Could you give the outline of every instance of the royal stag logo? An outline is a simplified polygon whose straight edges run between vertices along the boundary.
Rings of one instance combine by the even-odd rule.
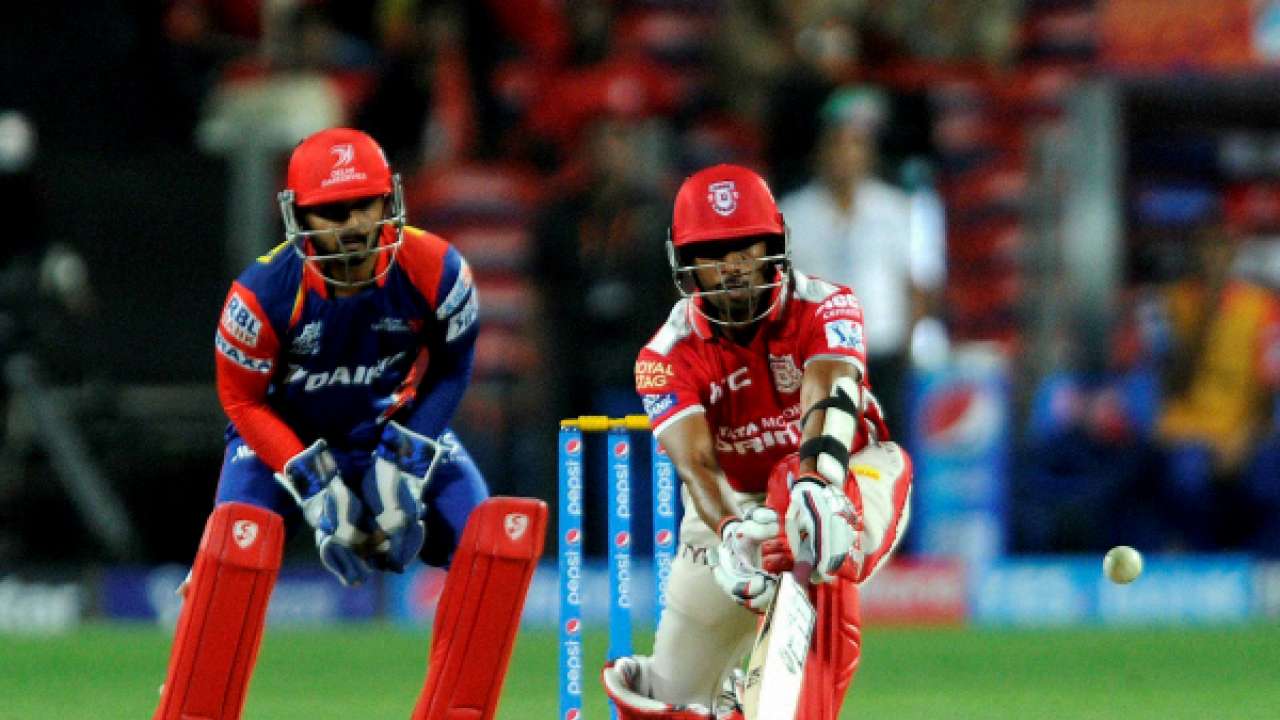
[[[232,530],[233,539],[238,546],[242,549],[246,549],[255,543],[258,533],[258,524],[250,520],[241,519],[236,521],[233,525]]]
[[[738,206],[738,200],[739,194],[733,181],[721,181],[709,184],[707,198],[713,210],[718,214],[726,217],[734,213]]]
[[[510,513],[504,517],[504,530],[511,540],[515,541],[520,539],[528,529],[529,519],[527,515],[519,513]]]
[[[354,161],[355,155],[354,145],[349,143],[331,146],[330,153],[337,157],[332,168],[338,168],[351,165]]]

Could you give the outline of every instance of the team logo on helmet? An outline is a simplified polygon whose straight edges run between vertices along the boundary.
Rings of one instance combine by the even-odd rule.
[[[242,549],[246,549],[254,543],[258,534],[258,526],[255,522],[245,519],[235,521],[232,530],[233,537],[237,545]]]
[[[335,162],[330,171],[329,176],[320,182],[320,187],[325,188],[336,183],[363,182],[368,179],[368,175],[355,165],[355,144],[347,143],[331,146],[330,151],[336,158]]]
[[[335,145],[330,148],[330,153],[337,157],[333,166],[335,168],[349,165],[354,161],[355,155],[354,145],[349,143]]]
[[[708,187],[708,200],[713,210],[718,214],[726,217],[733,214],[737,210],[739,193],[733,180],[710,183]]]

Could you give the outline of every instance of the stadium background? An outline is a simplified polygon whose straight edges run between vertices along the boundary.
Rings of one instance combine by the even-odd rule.
[[[454,239],[475,267],[484,308],[478,374],[456,422],[496,492],[554,499],[555,418],[576,413],[629,411],[630,361],[672,300],[661,245],[674,187],[691,170],[722,159],[761,168],[782,196],[807,180],[822,104],[839,87],[879,87],[890,103],[878,174],[918,199],[939,198],[945,211],[947,280],[935,312],[948,331],[951,352],[917,357],[912,409],[898,429],[921,461],[915,519],[904,553],[869,589],[867,659],[851,694],[850,715],[917,717],[1266,717],[1280,702],[1275,622],[1280,615],[1280,452],[1271,416],[1257,424],[1239,466],[1182,495],[1198,456],[1163,448],[1154,429],[1167,388],[1146,363],[1164,328],[1144,314],[1150,292],[1195,269],[1192,247],[1207,235],[1231,249],[1238,274],[1273,293],[1280,281],[1280,71],[1280,4],[1269,0],[778,1],[716,0],[389,2],[210,0],[118,3],[86,0],[10,10],[0,54],[0,198],[12,229],[0,269],[0,349],[5,354],[4,441],[0,453],[0,661],[0,717],[135,718],[149,711],[164,666],[175,587],[196,546],[220,464],[223,418],[213,391],[209,338],[228,280],[281,236],[272,201],[289,147],[310,129],[348,123],[377,135],[406,179],[412,222]],[[343,592],[318,569],[307,543],[291,543],[248,713],[267,718],[403,715],[420,680],[436,574],[389,578],[364,592]],[[532,594],[503,717],[553,717],[555,586],[543,572]],[[1106,585],[1097,572],[1102,551],[1123,542],[1148,554],[1148,574],[1127,589]],[[315,661],[329,655],[370,671],[356,676]],[[598,553],[602,511],[587,536]]]

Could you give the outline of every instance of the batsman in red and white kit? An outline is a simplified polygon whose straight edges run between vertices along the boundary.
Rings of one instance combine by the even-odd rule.
[[[886,560],[906,528],[912,473],[910,458],[890,439],[867,379],[861,305],[852,290],[792,269],[784,220],[764,179],[747,168],[721,164],[689,176],[677,193],[667,252],[682,299],[638,356],[634,378],[654,431],[677,466],[686,510],[680,529],[680,549],[669,578],[668,603],[658,626],[652,657],[623,657],[609,664],[603,674],[605,687],[624,718],[677,719],[740,717],[731,677],[751,645],[759,619],[778,590],[778,574],[798,566],[813,568],[805,580],[818,615],[795,717],[805,720],[835,720],[858,663],[860,644],[858,586]]]
[[[292,152],[280,204],[286,241],[250,265],[230,287],[213,339],[219,399],[230,420],[216,498],[189,580],[156,720],[226,720],[240,717],[287,534],[301,529],[313,534],[320,560],[346,586],[362,584],[377,570],[402,572],[416,560],[450,569],[437,610],[430,661],[431,673],[413,716],[416,720],[454,716],[492,718],[523,601],[543,541],[546,507],[541,501],[513,498],[491,499],[476,465],[448,426],[470,379],[478,322],[478,301],[470,270],[457,249],[439,237],[406,224],[402,185],[375,139],[355,129],[331,128],[306,137]]]

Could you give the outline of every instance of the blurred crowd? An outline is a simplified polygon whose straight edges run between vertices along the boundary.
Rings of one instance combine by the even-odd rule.
[[[1091,71],[1095,48],[1091,0],[169,0],[152,25],[161,39],[147,50],[165,86],[166,133],[194,147],[203,129],[233,106],[280,118],[305,116],[361,128],[379,139],[406,180],[411,222],[451,239],[474,265],[485,315],[475,381],[458,423],[496,491],[546,494],[538,479],[552,476],[552,432],[560,416],[641,412],[630,383],[635,354],[675,301],[663,246],[674,188],[690,171],[717,162],[736,162],[765,171],[788,219],[797,268],[852,285],[866,306],[871,378],[896,432],[905,432],[911,373],[944,362],[949,342],[996,341],[1015,362],[1024,346],[1029,135],[1061,118],[1063,97]],[[1272,398],[1280,378],[1280,317],[1272,279],[1249,273],[1241,231],[1217,217],[1171,245],[1188,261],[1178,273],[1130,273],[1106,363],[1071,348],[1103,342],[1065,330],[1058,365],[1048,378],[1017,376],[1028,410],[1018,418],[1012,550],[1095,550],[1120,541],[1145,547],[1252,549],[1280,554],[1280,533],[1265,521],[1280,508],[1280,450]]]

